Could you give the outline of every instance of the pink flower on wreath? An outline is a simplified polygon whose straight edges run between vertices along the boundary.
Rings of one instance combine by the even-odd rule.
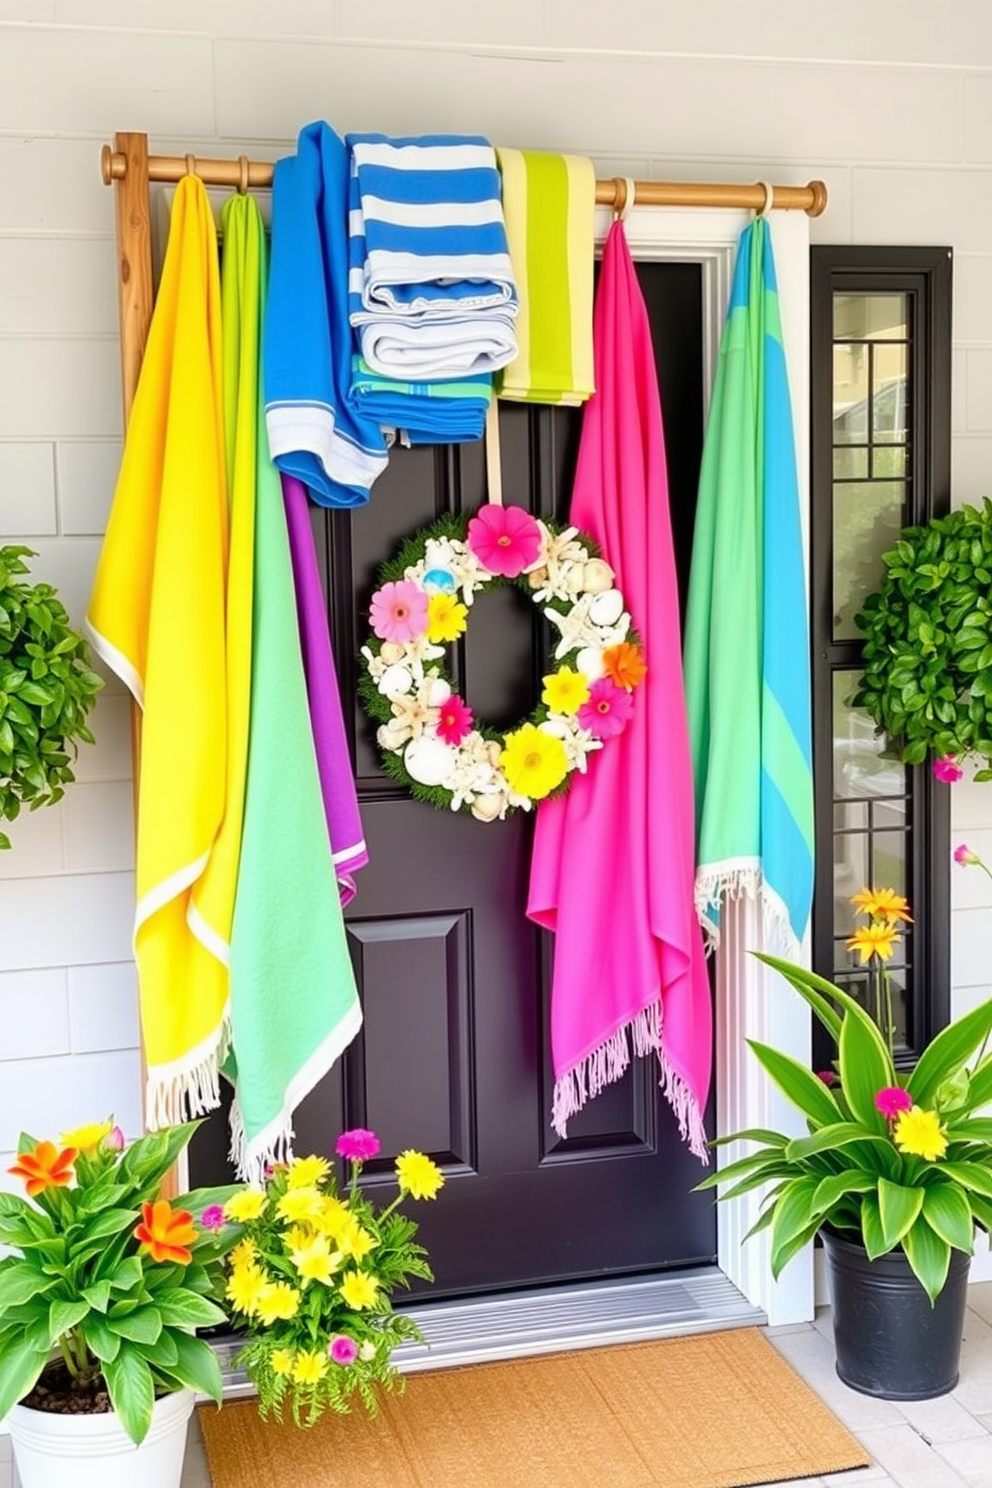
[[[370,621],[373,632],[382,640],[403,644],[417,639],[427,629],[428,613],[428,596],[410,580],[384,583],[372,596],[370,608]]]
[[[337,1335],[331,1339],[328,1348],[328,1353],[333,1362],[339,1365],[348,1366],[354,1362],[358,1354],[358,1347],[354,1339],[347,1335]]]
[[[205,1230],[217,1231],[224,1227],[225,1217],[223,1207],[219,1205],[211,1205],[205,1208],[201,1216],[201,1224]]]
[[[616,736],[624,730],[633,713],[634,701],[632,694],[625,689],[617,686],[608,677],[602,677],[591,683],[589,699],[579,707],[576,717],[581,727],[588,730],[595,738],[603,740]]]
[[[471,730],[474,719],[473,711],[458,695],[454,694],[439,708],[440,716],[436,729],[438,737],[447,745],[458,746]]]
[[[933,776],[942,783],[954,783],[962,779],[964,772],[962,768],[958,765],[956,755],[948,754],[933,761],[932,766]]]
[[[340,1157],[353,1162],[362,1162],[375,1156],[379,1153],[381,1145],[377,1136],[367,1129],[355,1128],[341,1134],[337,1141],[335,1150]]]
[[[980,862],[979,855],[971,849],[965,844],[961,844],[955,850],[953,856],[956,863],[963,866],[975,865]]]
[[[509,578],[517,577],[526,568],[537,560],[541,546],[541,533],[537,521],[522,509],[514,506],[504,507],[490,504],[485,507],[469,522],[467,532],[467,545],[476,558],[492,573]]]
[[[877,1092],[874,1098],[875,1107],[887,1119],[895,1119],[900,1113],[911,1109],[913,1105],[913,1099],[908,1091],[900,1087],[884,1087]]]

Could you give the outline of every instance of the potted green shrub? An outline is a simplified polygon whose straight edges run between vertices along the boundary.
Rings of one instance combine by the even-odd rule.
[[[199,1122],[145,1136],[129,1144],[110,1121],[66,1134],[57,1144],[22,1135],[11,1174],[23,1182],[28,1196],[0,1192],[0,1243],[14,1251],[0,1261],[0,1419],[7,1415],[22,1488],[106,1488],[179,1488],[187,1425],[197,1390],[221,1401],[221,1375],[215,1354],[193,1330],[223,1323],[223,1260],[237,1230],[221,1234],[222,1205],[236,1189],[200,1190],[171,1203],[158,1197],[160,1186]]]
[[[894,548],[883,555],[884,575],[879,589],[867,597],[855,621],[865,634],[863,681],[853,700],[891,740],[902,761],[921,765],[932,752],[936,764],[946,763],[946,773],[936,768],[938,778],[952,780],[961,773],[956,761],[972,755],[984,762],[975,779],[992,780],[992,500],[985,498],[980,509],[967,505],[924,525],[904,528]]]
[[[71,629],[67,612],[50,583],[28,583],[26,558],[36,556],[32,549],[18,545],[0,546],[0,822],[16,820],[23,804],[32,810],[61,800],[66,785],[75,779],[72,767],[79,741],[94,742],[85,720],[104,682],[89,666],[89,649],[84,639]],[[0,848],[10,848],[10,838],[0,830]]]
[[[699,1188],[720,1186],[722,1201],[764,1186],[763,1213],[747,1237],[769,1228],[774,1276],[819,1233],[827,1255],[838,1372],[843,1381],[863,1393],[904,1400],[929,1398],[949,1391],[957,1382],[967,1283],[975,1226],[992,1232],[992,1119],[977,1113],[992,1100],[992,998],[955,1021],[934,1038],[907,1076],[894,1067],[884,992],[880,1000],[882,1028],[845,990],[795,964],[762,953],[758,958],[779,972],[809,1005],[837,1044],[836,1068],[819,1075],[769,1045],[748,1041],[764,1070],[806,1120],[806,1136],[795,1137],[769,1130],[745,1130],[719,1141],[748,1143],[754,1150],[706,1178]],[[898,897],[884,890],[865,892],[872,912],[869,925],[852,938],[871,956],[886,958],[898,931],[891,915],[907,918]]]

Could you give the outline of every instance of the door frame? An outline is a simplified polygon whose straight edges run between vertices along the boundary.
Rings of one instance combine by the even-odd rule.
[[[716,959],[715,1092],[717,1136],[747,1127],[774,1128],[797,1135],[806,1134],[798,1114],[762,1072],[744,1041],[756,1037],[808,1065],[811,1055],[811,1014],[803,1001],[748,952],[763,948],[760,914],[755,904],[743,899],[726,907],[721,947]],[[627,240],[634,260],[696,262],[701,266],[703,281],[703,323],[704,411],[708,410],[739,234],[752,218],[749,212],[734,209],[636,208],[626,218]],[[770,216],[791,392],[809,610],[809,219],[804,213],[779,211]],[[731,1282],[776,1325],[806,1321],[814,1316],[813,1248],[809,1246],[787,1266],[777,1284],[770,1273],[770,1235],[767,1229],[743,1245],[743,1237],[759,1215],[762,1189],[717,1207],[718,1265]],[[612,212],[602,207],[596,213],[596,242],[601,247],[611,224]],[[718,1165],[723,1167],[745,1152],[740,1143],[718,1149]],[[809,936],[802,957],[810,965]]]

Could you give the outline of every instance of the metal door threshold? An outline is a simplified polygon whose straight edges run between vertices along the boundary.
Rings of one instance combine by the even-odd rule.
[[[404,1306],[402,1310],[417,1322],[428,1341],[426,1345],[404,1344],[394,1355],[395,1364],[405,1373],[495,1361],[589,1347],[621,1344],[738,1327],[763,1325],[767,1320],[763,1311],[751,1305],[716,1266],[627,1279],[578,1283],[546,1290],[501,1293],[490,1297]],[[226,1399],[253,1393],[245,1375],[232,1366],[241,1342],[234,1337],[214,1340],[224,1376]]]

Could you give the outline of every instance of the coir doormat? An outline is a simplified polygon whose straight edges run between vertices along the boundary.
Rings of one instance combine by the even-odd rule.
[[[345,1417],[329,1413],[310,1430],[260,1420],[254,1400],[201,1408],[200,1416],[214,1488],[604,1488],[734,1488],[832,1473],[867,1465],[867,1454],[757,1329],[742,1329],[410,1375],[404,1394],[384,1395],[379,1416],[370,1420],[359,1407]]]

